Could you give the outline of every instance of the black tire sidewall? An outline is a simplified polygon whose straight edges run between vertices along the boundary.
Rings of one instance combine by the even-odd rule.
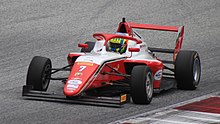
[[[198,82],[195,82],[193,72],[194,61],[197,59],[199,60],[199,65],[200,63],[200,59],[198,53],[195,51],[180,51],[177,56],[175,63],[175,78],[177,82],[177,87],[178,89],[189,90],[195,90],[197,87],[200,80],[201,72],[201,67],[200,65],[200,70]]]
[[[50,74],[45,74],[45,70],[47,66],[49,70],[52,68],[51,60],[48,58],[43,57],[39,56],[35,56],[32,60],[29,66],[27,76],[26,84],[28,85],[32,85],[34,90],[45,91],[46,91],[49,85],[50,80],[48,79],[46,79],[47,81],[46,85],[44,81],[45,78],[50,78]]]
[[[148,66],[144,65],[136,65],[138,66],[134,66],[133,70],[132,68],[131,77],[131,95],[132,99],[135,104],[149,104],[151,102],[152,98],[152,96],[149,98],[146,91],[146,86],[147,74],[150,73],[151,77],[151,82],[153,86],[153,78],[151,69]]]

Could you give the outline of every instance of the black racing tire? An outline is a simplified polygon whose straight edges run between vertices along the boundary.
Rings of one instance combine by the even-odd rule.
[[[200,80],[201,74],[201,66],[199,54],[195,51],[180,51],[177,56],[176,58],[175,65],[175,78],[177,82],[177,88],[183,90],[195,90],[198,86]]]
[[[42,91],[46,91],[49,85],[50,80],[51,76],[51,69],[52,67],[51,60],[48,58],[43,57],[39,56],[35,56],[32,60],[29,66],[27,75],[26,84],[27,85],[29,85],[33,86],[33,90]]]
[[[144,65],[136,65],[138,66],[134,66],[131,73],[131,95],[133,103],[138,104],[149,104],[151,102],[153,95],[153,78],[151,69],[148,66]]]
[[[88,44],[88,48],[83,48],[82,47],[81,52],[85,52],[88,53],[92,51],[95,45],[95,42],[93,42],[87,41],[89,42],[85,42],[85,44]]]

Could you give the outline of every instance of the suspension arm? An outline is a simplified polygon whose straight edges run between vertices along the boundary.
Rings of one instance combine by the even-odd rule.
[[[59,71],[70,71],[70,68],[68,68],[74,65],[72,64],[70,65],[68,65],[64,67],[60,68],[55,68],[51,69],[51,74],[50,72],[51,75]]]

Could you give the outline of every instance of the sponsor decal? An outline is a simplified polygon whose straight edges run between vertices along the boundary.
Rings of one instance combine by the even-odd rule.
[[[83,81],[79,80],[73,79],[75,80],[70,80],[69,79],[68,84],[81,84],[82,82]]]
[[[76,76],[82,76],[82,72],[77,72],[73,75]]]
[[[114,67],[114,69],[118,71],[120,66],[118,63],[117,67]]]
[[[123,95],[121,95],[120,99],[121,103],[126,101],[127,95],[125,94]]]
[[[77,80],[73,79],[75,80],[70,80],[66,83],[68,83],[67,88],[68,89],[74,90],[77,89],[82,82],[81,80]]]
[[[84,65],[89,66],[93,66],[93,63],[89,62],[77,62],[77,65]]]
[[[80,86],[78,85],[76,85],[68,84],[67,87],[69,89],[75,90],[76,89]]]
[[[155,73],[154,78],[156,80],[161,80],[162,76],[162,70],[159,70]]]
[[[73,80],[78,80],[82,81],[82,78],[73,78]]]

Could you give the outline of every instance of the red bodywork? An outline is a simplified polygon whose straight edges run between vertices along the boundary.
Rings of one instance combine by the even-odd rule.
[[[69,64],[73,64],[72,70],[64,87],[64,94],[67,96],[75,96],[88,89],[101,87],[109,85],[111,85],[112,81],[122,80],[126,77],[121,76],[108,74],[103,74],[106,72],[110,72],[113,70],[109,67],[115,68],[114,69],[121,73],[126,74],[130,72],[126,69],[126,63],[129,63],[130,65],[137,64],[142,64],[146,65],[152,69],[153,75],[154,75],[161,70],[161,72],[164,68],[163,62],[159,60],[157,61],[131,60],[125,57],[120,59],[110,61],[100,65],[90,62],[76,62],[74,63],[72,58],[76,58],[84,54],[82,53],[83,54],[70,53],[68,56],[68,60]],[[130,35],[128,36],[123,36],[115,34],[109,34],[97,33],[92,36],[97,39],[97,42],[104,39],[105,41],[104,45],[106,45],[108,40],[114,38],[124,38],[135,41],[138,45],[142,43],[142,41],[133,37],[132,27],[133,28],[145,29],[152,30],[159,30],[164,31],[179,32],[178,38],[177,38],[173,56],[173,60],[175,61],[177,53],[178,53],[181,48],[182,44],[184,31],[184,27],[166,26],[162,26],[146,24],[138,24],[130,22],[121,22],[119,25],[117,32],[125,32]],[[154,88],[160,88],[161,79],[162,78],[162,74],[161,73],[161,77],[159,80],[154,80]],[[83,45],[79,45],[79,47],[89,47],[84,45]]]

